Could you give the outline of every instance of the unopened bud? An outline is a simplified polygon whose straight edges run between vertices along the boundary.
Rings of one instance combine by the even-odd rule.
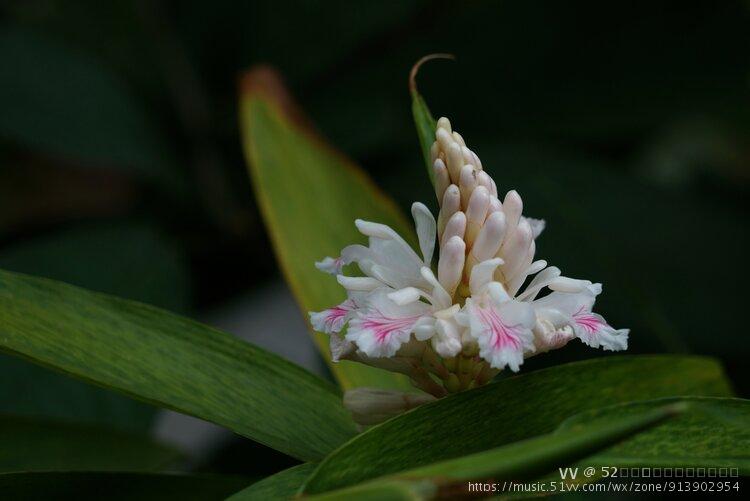
[[[447,151],[447,165],[451,178],[455,182],[460,179],[460,173],[465,164],[461,151],[461,146],[454,142],[449,147]]]
[[[495,256],[500,248],[503,238],[506,226],[505,214],[502,212],[494,212],[486,220],[477,237],[471,252],[478,262],[482,262]]]
[[[435,400],[433,396],[425,394],[407,393],[391,390],[359,387],[345,392],[343,400],[344,406],[351,412],[355,422],[361,425],[370,425],[379,423],[413,408]]]
[[[461,169],[459,177],[460,199],[462,208],[466,209],[471,195],[477,185],[476,170],[473,165],[468,164],[463,166]]]
[[[441,249],[438,267],[438,280],[445,290],[452,296],[457,286],[461,279],[465,260],[465,242],[460,238],[455,236],[448,240],[445,246]]]
[[[459,211],[452,215],[446,224],[441,239],[441,248],[451,238],[455,236],[464,239],[467,224],[467,220],[466,216],[463,212]]]
[[[483,186],[478,186],[472,194],[469,200],[466,215],[466,231],[465,240],[468,246],[471,247],[481,227],[485,220],[489,206],[490,198],[488,190]]]
[[[433,167],[436,197],[439,202],[441,201],[448,186],[451,184],[448,172],[443,160],[438,158],[434,162]]]

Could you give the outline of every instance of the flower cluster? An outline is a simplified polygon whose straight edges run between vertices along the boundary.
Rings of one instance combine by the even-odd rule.
[[[330,335],[333,360],[352,360],[408,375],[416,386],[438,397],[486,383],[506,366],[516,372],[527,357],[561,347],[576,337],[591,347],[622,351],[627,348],[628,329],[616,330],[591,309],[602,285],[562,276],[559,269],[535,258],[535,241],[544,228],[544,221],[522,216],[522,198],[512,189],[500,200],[495,182],[483,169],[481,161],[444,117],[437,122],[436,140],[431,149],[436,195],[440,207],[437,221],[423,203],[414,203],[412,209],[421,255],[389,226],[356,219],[357,229],[369,239],[369,245],[351,245],[343,249],[339,258],[328,257],[315,265],[321,270],[335,275],[339,283],[346,289],[348,298],[336,307],[309,314],[314,329]],[[343,267],[355,263],[362,276],[344,276]],[[431,266],[437,241],[438,247],[436,267]]]

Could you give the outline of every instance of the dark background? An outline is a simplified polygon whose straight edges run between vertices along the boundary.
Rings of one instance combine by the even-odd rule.
[[[721,357],[740,395],[750,394],[747,305],[747,199],[750,176],[749,9],[747,2],[557,2],[445,1],[339,2],[265,0],[253,2],[24,0],[0,2],[0,268],[41,275],[147,302],[196,317],[271,286],[281,279],[247,178],[238,130],[236,82],[241,71],[261,62],[276,66],[323,135],[363,166],[404,208],[415,200],[433,201],[412,123],[406,81],[411,64],[429,52],[453,52],[458,62],[433,61],[420,72],[419,86],[436,116],[448,115],[503,190],[519,189],[529,216],[547,219],[547,229],[538,242],[538,254],[568,274],[606,284],[598,308],[615,327],[631,327],[631,352],[687,352]],[[144,408],[97,417],[103,398],[112,411],[130,403],[76,383],[2,355],[0,362],[0,411],[117,423],[125,428],[154,417]],[[258,474],[251,458],[264,451],[238,440],[223,444],[196,468]],[[572,343],[564,350],[527,361],[524,370],[600,354]],[[290,461],[276,456],[258,468],[272,471]]]

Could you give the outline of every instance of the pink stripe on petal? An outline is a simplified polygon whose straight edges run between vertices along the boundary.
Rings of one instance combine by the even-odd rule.
[[[477,313],[480,320],[486,327],[486,333],[491,336],[490,341],[492,349],[496,350],[510,349],[518,351],[522,349],[522,343],[520,337],[521,331],[518,326],[509,326],[504,323],[495,309],[491,308],[477,308]]]
[[[390,318],[376,311],[371,315],[364,316],[361,320],[360,327],[365,330],[370,330],[374,335],[377,341],[382,344],[387,343],[390,337],[393,333],[400,332],[411,329],[414,325],[421,315],[399,318]]]
[[[324,331],[329,333],[333,332],[334,333],[341,331],[347,319],[347,314],[357,307],[352,300],[348,299],[340,304],[322,312],[322,321],[325,328]]]
[[[605,327],[609,325],[599,317],[581,308],[579,311],[572,315],[576,324],[582,328],[587,334],[593,334]]]

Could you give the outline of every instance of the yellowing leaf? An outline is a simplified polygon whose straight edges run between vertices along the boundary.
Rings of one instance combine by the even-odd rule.
[[[359,218],[389,225],[411,242],[416,242],[412,226],[403,216],[393,201],[377,188],[364,172],[339,153],[333,150],[311,131],[304,118],[294,106],[275,73],[262,67],[246,74],[241,86],[241,124],[244,147],[255,191],[282,270],[306,317],[308,311],[318,311],[340,303],[346,298],[344,290],[334,278],[315,269],[314,262],[328,256],[338,256],[341,249],[349,244],[365,242],[365,238],[355,229],[354,220]],[[406,377],[350,362],[344,361],[330,366],[344,389],[362,386],[403,389],[412,388]],[[330,363],[328,336],[315,333],[315,339],[321,351]]]

